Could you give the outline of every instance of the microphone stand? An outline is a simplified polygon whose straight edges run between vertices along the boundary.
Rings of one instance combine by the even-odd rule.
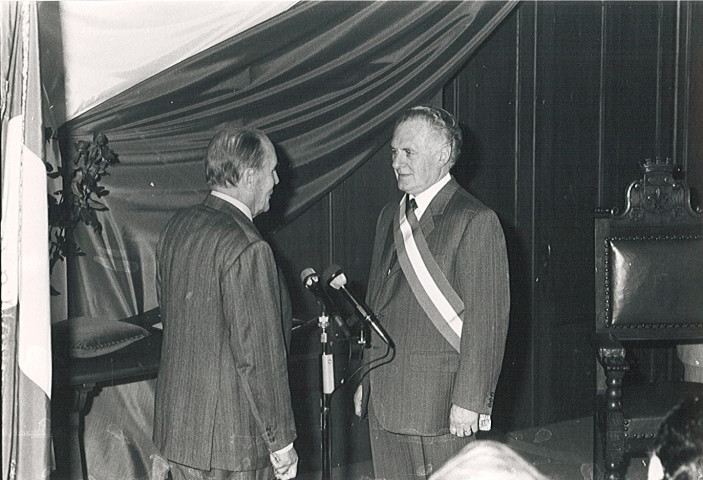
[[[327,330],[329,326],[329,318],[323,306],[318,320],[318,324],[321,330],[320,340],[322,348],[321,359],[321,379],[322,383],[321,394],[321,441],[322,463],[322,473],[321,480],[330,480],[332,466],[331,461],[332,453],[330,431],[330,417],[331,397],[335,388],[334,371],[334,360],[331,348],[331,344]]]

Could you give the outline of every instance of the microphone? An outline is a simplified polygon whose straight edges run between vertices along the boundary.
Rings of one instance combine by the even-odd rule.
[[[331,316],[334,320],[337,327],[341,330],[342,334],[345,338],[351,338],[351,333],[349,328],[342,318],[337,314],[335,312],[335,305],[333,300],[327,293],[321,283],[317,272],[311,268],[306,268],[301,272],[300,277],[302,282],[306,289],[313,293],[323,308],[323,314]]]
[[[332,265],[325,270],[323,275],[327,280],[328,285],[336,290],[340,290],[351,304],[353,305],[358,315],[368,322],[373,329],[386,344],[395,349],[394,343],[383,327],[379,324],[374,315],[369,307],[355,297],[353,293],[346,288],[347,279],[341,268],[337,265]]]

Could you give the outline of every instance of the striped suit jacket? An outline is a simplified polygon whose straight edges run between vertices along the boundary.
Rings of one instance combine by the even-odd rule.
[[[162,353],[155,398],[154,443],[168,459],[201,470],[219,469],[231,471],[258,470],[270,464],[269,452],[279,450],[293,441],[296,435],[291,405],[282,319],[282,310],[290,314],[288,293],[282,289],[272,251],[253,224],[240,210],[222,199],[209,195],[202,204],[181,211],[172,218],[161,235],[157,249],[157,289],[164,327]]]
[[[382,210],[377,223],[367,295],[367,301],[396,345],[396,356],[390,363],[373,370],[370,375],[370,398],[375,414],[383,428],[394,433],[427,436],[449,434],[449,412],[452,404],[480,413],[491,414],[495,388],[501,368],[507,332],[509,309],[509,284],[507,255],[503,232],[496,214],[467,192],[453,178],[434,198],[419,221],[430,250],[443,273],[464,303],[461,354],[457,353],[436,329],[416,299],[397,261],[389,270],[394,249],[392,228],[393,216],[398,215],[399,203],[391,203]],[[377,336],[372,339],[372,358],[379,358],[387,349]]]

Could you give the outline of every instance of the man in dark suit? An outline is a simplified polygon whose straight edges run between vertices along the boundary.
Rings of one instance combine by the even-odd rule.
[[[164,329],[161,363],[156,387],[154,442],[170,463],[172,479],[264,480],[293,478],[296,474],[298,457],[293,445],[296,434],[291,405],[282,312],[289,303],[287,291],[282,288],[271,248],[263,239],[252,221],[255,216],[268,210],[270,197],[278,179],[276,171],[277,159],[273,145],[263,132],[252,128],[229,128],[216,134],[208,147],[205,159],[206,179],[212,190],[203,203],[178,212],[169,222],[162,234],[157,247],[157,288]]]
[[[479,429],[489,429],[495,388],[501,368],[508,323],[509,305],[508,267],[504,235],[496,214],[459,186],[449,172],[460,152],[461,131],[453,116],[441,109],[423,106],[409,109],[398,120],[391,143],[392,164],[403,198],[384,207],[378,219],[367,296],[368,303],[395,344],[395,354],[391,361],[374,369],[355,394],[355,407],[359,416],[367,400],[375,477],[389,480],[427,477],[469,442]],[[380,360],[387,348],[374,336],[371,357]]]

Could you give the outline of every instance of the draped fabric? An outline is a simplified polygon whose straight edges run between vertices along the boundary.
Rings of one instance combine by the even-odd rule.
[[[50,99],[52,115],[59,124],[71,119],[145,79],[286,10],[295,4],[295,0],[240,1],[222,0],[175,1],[163,0],[136,1],[108,0],[74,0],[69,2],[40,2],[38,10],[43,63],[47,73],[44,78],[44,86]]]
[[[259,227],[270,232],[296,217],[352,173],[389,140],[394,120],[401,109],[431,99],[515,5],[512,1],[478,2],[302,2],[281,14],[177,64],[65,123],[60,132],[64,162],[74,158],[73,142],[91,139],[94,132],[104,132],[120,160],[102,182],[111,193],[102,199],[110,210],[101,213],[102,235],[97,235],[90,229],[79,229],[75,239],[86,255],[68,261],[68,284],[65,294],[69,302],[69,316],[89,315],[117,319],[156,307],[154,250],[160,231],[177,209],[200,202],[207,193],[202,161],[207,144],[218,127],[230,123],[253,125],[266,131],[278,149],[280,183],[276,188],[270,212],[256,219]],[[108,387],[95,399],[85,424],[86,457],[90,476],[107,480],[118,471],[122,478],[162,478],[163,462],[150,439],[152,430],[153,381]]]
[[[35,2],[2,2],[1,7],[2,77],[2,471],[3,479],[35,480],[49,477],[52,467],[49,402],[51,393],[52,371],[50,331],[47,189],[42,120],[42,100],[39,64],[37,12]]]
[[[514,7],[514,2],[471,2],[326,2],[300,3],[280,15],[180,63],[118,95],[64,125],[61,132],[64,158],[74,156],[71,147],[76,140],[92,138],[93,131],[106,133],[121,162],[104,182],[111,193],[105,200],[110,209],[102,218],[104,230],[101,238],[88,231],[79,232],[77,240],[87,255],[69,264],[69,314],[106,314],[119,318],[156,306],[153,251],[159,232],[176,209],[201,201],[207,191],[201,161],[208,142],[219,125],[233,122],[263,128],[278,148],[281,182],[272,201],[272,212],[256,220],[262,229],[271,231],[291,220],[347,177],[389,139],[393,120],[401,109],[428,99],[457,71],[481,42]]]

